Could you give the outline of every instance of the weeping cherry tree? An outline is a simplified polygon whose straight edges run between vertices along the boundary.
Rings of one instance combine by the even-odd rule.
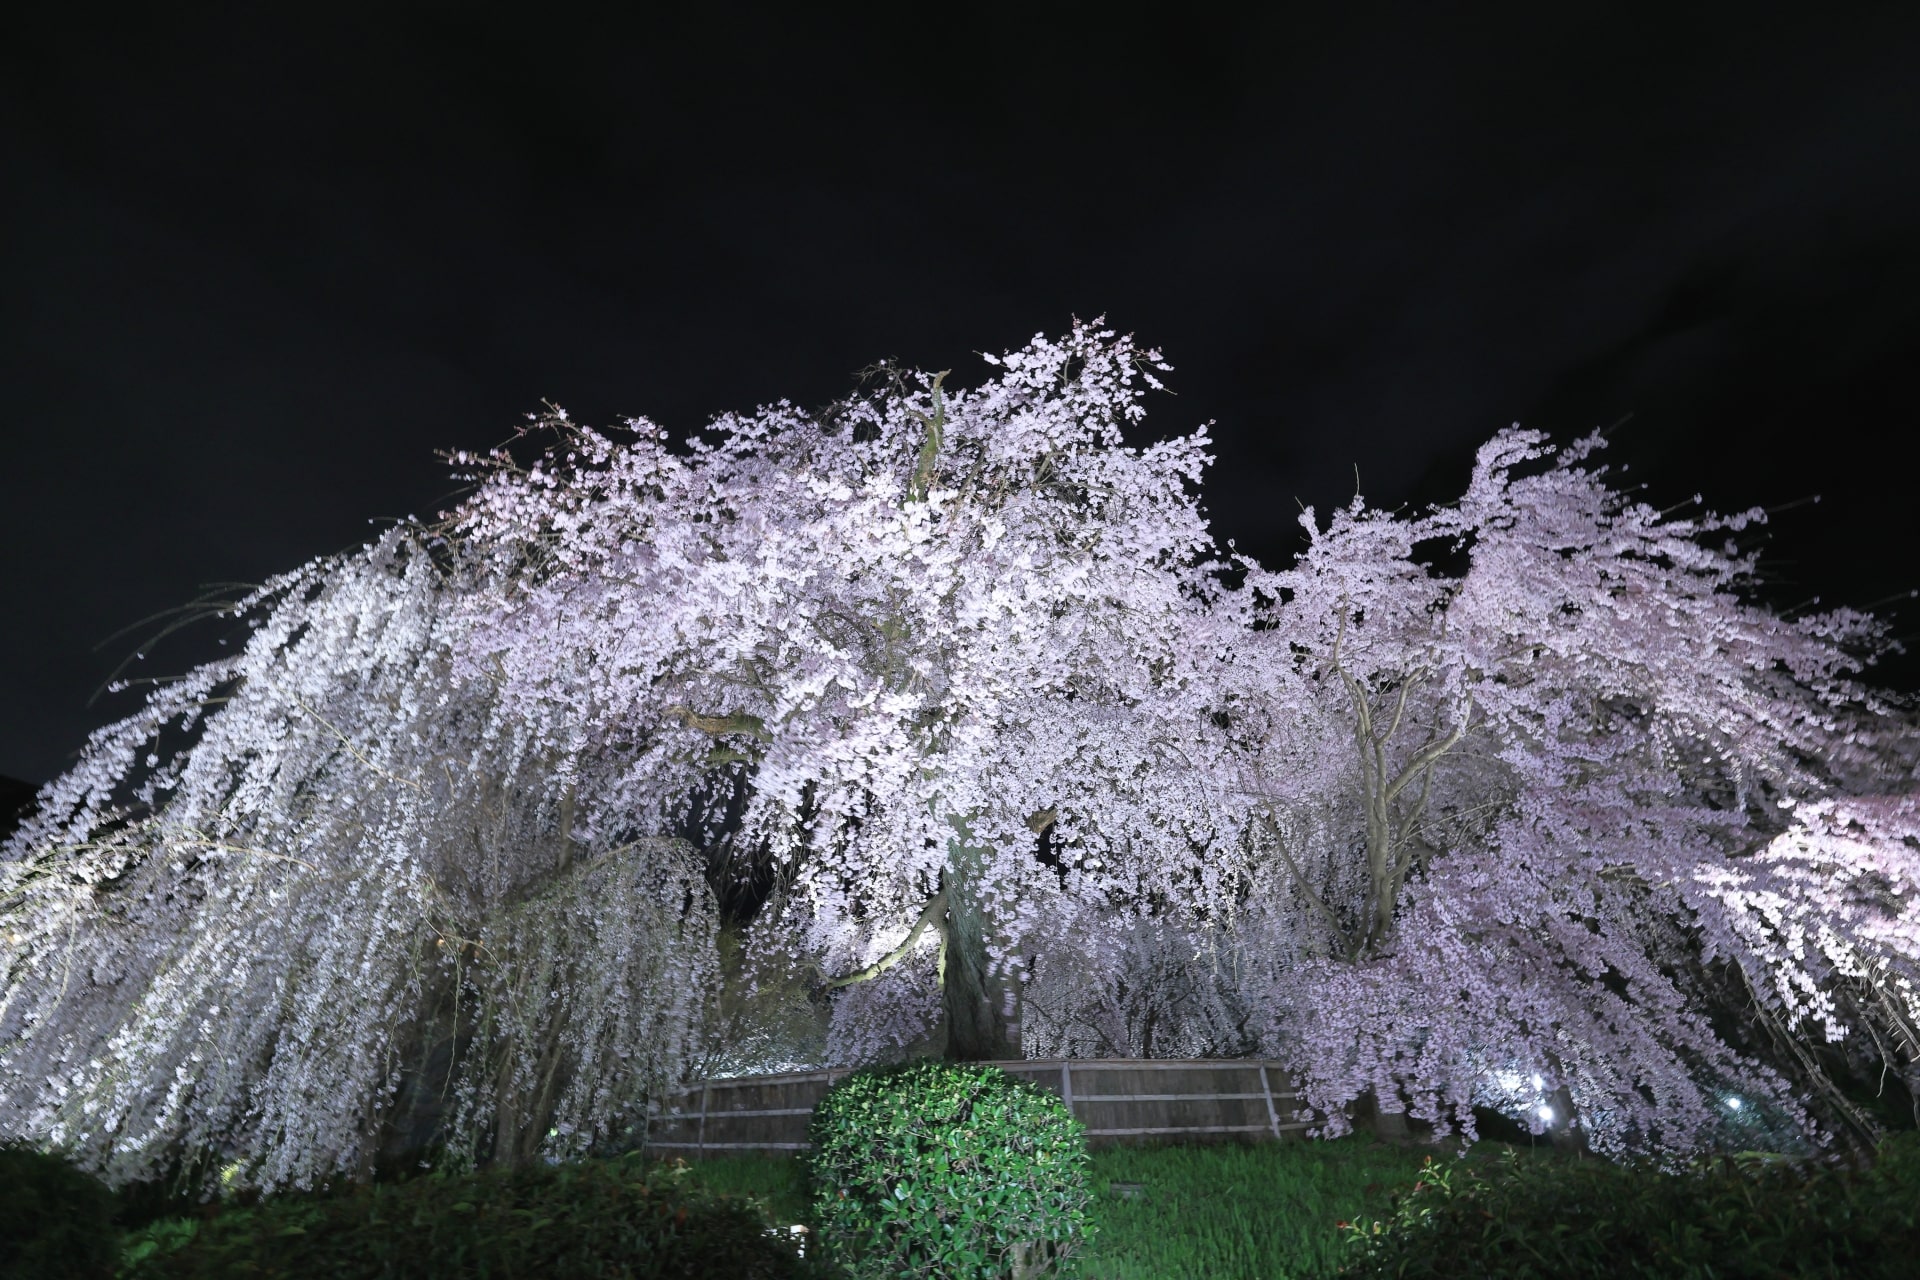
[[[1422,514],[1370,511],[1359,498],[1324,526],[1303,514],[1309,544],[1289,570],[1246,564],[1246,647],[1233,694],[1251,839],[1241,851],[1267,891],[1251,901],[1266,975],[1248,989],[1274,1049],[1297,1059],[1314,1101],[1340,1127],[1344,1106],[1371,1093],[1382,1108],[1473,1132],[1473,1105],[1519,1112],[1560,1139],[1614,1151],[1681,1153],[1709,1146],[1757,1115],[1816,1139],[1837,1126],[1864,1140],[1870,1128],[1807,1046],[1854,1036],[1917,1087],[1915,897],[1920,881],[1913,817],[1912,720],[1855,678],[1884,643],[1884,625],[1849,610],[1787,620],[1750,601],[1756,559],[1731,539],[1764,515],[1672,517],[1613,490],[1588,460],[1604,441],[1595,435],[1556,453],[1541,434],[1512,430],[1484,446],[1462,500]]]
[[[455,457],[474,490],[458,509],[274,581],[235,607],[253,627],[242,652],[155,688],[139,712],[98,732],[0,856],[0,1134],[68,1149],[118,1182],[167,1172],[272,1188],[365,1174],[397,1151],[471,1164],[599,1152],[635,1142],[650,1098],[712,1060],[722,950],[791,961],[829,1010],[824,1059],[1270,1054],[1290,1062],[1331,1133],[1360,1098],[1472,1134],[1474,1106],[1497,1106],[1598,1151],[1681,1155],[1725,1140],[1735,1102],[1813,1141],[1872,1128],[1831,1077],[1835,1046],[1920,1088],[1914,733],[1906,711],[1859,682],[1885,628],[1846,610],[1787,620],[1752,602],[1753,555],[1731,541],[1760,517],[1662,514],[1608,487],[1592,438],[1555,453],[1538,433],[1504,431],[1483,449],[1461,501],[1422,513],[1338,510],[1285,570],[1217,554],[1198,504],[1206,431],[1130,445],[1164,361],[1094,323],[1000,356],[977,388],[883,363],[847,399],[811,412],[782,401],[676,441],[644,418],[601,432],[550,410],[526,434],[534,449]]]

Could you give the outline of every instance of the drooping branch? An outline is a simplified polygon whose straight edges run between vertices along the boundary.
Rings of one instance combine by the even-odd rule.
[[[336,737],[350,754],[367,768],[388,780],[417,791],[423,790],[418,782],[398,776],[374,763],[330,720],[297,695],[289,694],[291,700]]]

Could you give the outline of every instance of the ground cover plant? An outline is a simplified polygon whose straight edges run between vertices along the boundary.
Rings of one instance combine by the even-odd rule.
[[[1078,1272],[1086,1280],[1378,1280],[1388,1277],[1503,1280],[1610,1280],[1615,1276],[1665,1280],[1896,1280],[1912,1275],[1920,1249],[1920,1135],[1896,1134],[1862,1167],[1750,1153],[1683,1172],[1621,1165],[1552,1149],[1481,1141],[1461,1159],[1415,1145],[1387,1145],[1356,1136],[1325,1142],[1110,1148],[1093,1154],[1090,1177],[1096,1233]],[[757,1197],[777,1223],[802,1224],[809,1204],[803,1161],[757,1155],[702,1161],[688,1176]]]
[[[1489,1280],[1640,1276],[1655,1280],[1824,1280],[1907,1277],[1920,1250],[1920,1137],[1907,1131],[1884,1142],[1874,1161],[1857,1166],[1747,1153],[1681,1173],[1620,1165],[1553,1149],[1480,1142],[1461,1159],[1422,1145],[1386,1144],[1355,1136],[1321,1142],[1108,1148],[1091,1156],[1093,1240],[1079,1263],[1082,1280],[1377,1280],[1386,1276],[1483,1277]],[[838,1276],[811,1241],[815,1199],[804,1158],[746,1154],[690,1163],[633,1159],[473,1177],[448,1176],[321,1193],[243,1194],[147,1222],[154,1205],[121,1193],[122,1236],[107,1217],[115,1197],[65,1164],[42,1156],[24,1180],[57,1187],[36,1217],[7,1214],[0,1275],[99,1277],[351,1276],[612,1275]]]
[[[1326,1142],[1113,1148],[1094,1154],[1094,1181],[1101,1198],[1096,1216],[1100,1233],[1084,1274],[1092,1280],[1171,1280],[1175,1277],[1289,1278],[1293,1280],[1330,1275],[1346,1254],[1337,1223],[1386,1206],[1391,1189],[1406,1182],[1421,1156],[1356,1135]],[[1112,1191],[1115,1183],[1140,1189],[1131,1195]]]
[[[1093,1195],[1087,1211],[1095,1229],[1076,1273],[1084,1280],[1254,1280],[1327,1276],[1351,1254],[1337,1225],[1341,1220],[1388,1213],[1394,1189],[1412,1185],[1427,1154],[1351,1136],[1326,1142],[1110,1148],[1091,1154],[1087,1181]],[[789,1226],[811,1223],[811,1191],[804,1159],[753,1154],[703,1160],[689,1166],[688,1176],[714,1188],[750,1195],[767,1207],[772,1222]]]

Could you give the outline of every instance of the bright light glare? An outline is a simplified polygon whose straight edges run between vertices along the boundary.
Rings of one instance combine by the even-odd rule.
[[[1735,1097],[1730,1097],[1726,1100],[1729,1108],[1736,1111],[1741,1109],[1743,1105],[1742,1099]]]
[[[1553,1110],[1550,1106],[1542,1105],[1537,1108],[1537,1113],[1540,1119],[1544,1122],[1551,1123],[1554,1118],[1554,1114]]]
[[[1539,1089],[1544,1087],[1544,1081],[1542,1076],[1536,1073],[1531,1076],[1532,1082],[1534,1088]]]

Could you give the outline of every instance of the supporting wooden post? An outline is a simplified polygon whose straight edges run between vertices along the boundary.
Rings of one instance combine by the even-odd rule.
[[[1260,1077],[1270,1124],[1273,1135],[1277,1142],[1281,1137],[1277,1115],[1277,1111],[1274,1103],[1266,1064],[1262,1063],[1259,1069]]]

